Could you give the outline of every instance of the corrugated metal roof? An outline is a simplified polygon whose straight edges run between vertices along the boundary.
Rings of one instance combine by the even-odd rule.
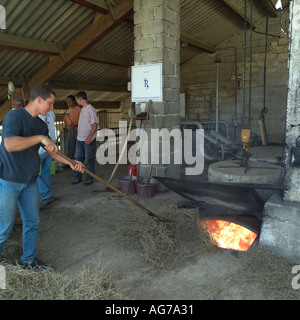
[[[74,82],[95,83],[117,85],[127,85],[128,80],[127,73],[127,69],[109,65],[88,61],[81,60],[77,60],[69,67],[64,71],[56,78],[57,80]]]
[[[21,0],[1,0],[0,4],[4,6],[6,10],[6,29],[4,33],[14,35],[21,36],[26,38],[44,40],[54,42],[62,41],[66,44],[70,43],[73,39],[77,37],[79,33],[92,23],[96,13],[92,10],[81,6],[70,1],[62,0]]]
[[[95,50],[103,53],[113,55],[111,56],[123,57],[133,62],[134,62],[134,54],[133,45],[134,39],[133,28],[133,24],[127,23],[122,23],[97,43],[91,50]]]
[[[55,49],[57,44],[64,49],[69,45],[85,30],[92,25],[97,13],[93,8],[78,4],[76,0],[0,0],[0,4],[6,8],[6,30],[0,30],[0,34],[22,37],[22,41],[26,44],[26,39],[44,41],[48,43]],[[78,59],[63,70],[53,81],[67,82],[76,82],[94,85],[110,85],[127,87],[128,77],[128,68],[134,60],[134,32],[133,15],[124,22],[112,29],[87,51],[93,53],[93,58]],[[231,36],[243,30],[243,17],[234,12],[226,2],[218,0],[181,0],[181,36],[193,43],[183,43],[180,54],[182,64],[204,52],[199,48],[204,47],[213,48]],[[0,79],[13,79],[19,83],[23,82],[22,77],[27,81],[35,76],[48,63],[51,58],[48,53],[43,52],[39,53],[25,52],[14,50],[0,49]],[[128,96],[129,92],[110,92],[89,90],[91,99],[104,102],[121,101],[124,96]],[[254,1],[253,12],[253,22],[265,17],[266,11],[262,1]],[[56,89],[58,101],[63,101],[67,95],[77,92],[72,89]],[[100,56],[112,57],[125,62],[119,66],[112,63],[108,64],[101,60]],[[79,1],[81,3],[97,5],[107,10],[106,1],[102,0]],[[242,13],[244,12],[244,0],[233,0],[232,2],[236,9]],[[7,88],[2,86],[0,90],[0,102],[5,100],[7,95]],[[287,6],[290,0],[283,0],[283,5]],[[113,6],[120,1],[109,1]],[[94,57],[99,55],[98,62]],[[248,7],[248,20],[250,12]],[[274,5],[277,0],[273,0]],[[58,51],[54,54],[58,55]]]
[[[39,69],[48,62],[48,57],[43,55],[26,52],[13,51],[5,50],[0,50],[0,64],[1,76],[14,77],[18,77],[21,75],[25,75],[29,78],[33,76]]]
[[[241,27],[243,23],[242,17],[240,17],[236,14],[233,11],[224,1],[216,0],[183,0],[181,4],[181,34],[186,35],[196,41],[211,47],[214,47],[221,42],[233,35],[241,31]],[[253,7],[253,12],[254,22],[260,19],[266,14],[261,2],[255,1]],[[242,13],[244,13],[244,0],[234,0],[234,6]],[[250,7],[248,5],[247,16],[250,17]]]

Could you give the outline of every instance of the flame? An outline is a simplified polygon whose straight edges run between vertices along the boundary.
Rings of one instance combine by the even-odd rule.
[[[228,221],[218,220],[205,220],[200,223],[207,231],[212,241],[216,242],[217,246],[225,249],[229,249],[241,251],[247,251],[250,247],[258,235],[246,228],[237,224]]]

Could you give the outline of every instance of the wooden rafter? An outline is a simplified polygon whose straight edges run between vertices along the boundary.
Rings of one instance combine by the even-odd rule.
[[[96,43],[107,33],[120,22],[132,11],[133,0],[121,0],[115,8],[115,12],[118,20],[116,22],[110,15],[106,15],[98,14],[98,16],[94,23],[87,29],[72,43],[64,50],[64,55],[67,61],[63,61],[60,56],[54,57],[45,68],[42,69],[34,78],[29,81],[28,85],[29,89],[33,88],[35,85],[47,83],[53,79],[60,73],[65,69],[79,57]]]
[[[54,80],[54,81],[49,82],[49,86],[54,89],[80,90],[92,91],[96,91],[101,92],[101,91],[114,92],[128,92],[127,87],[128,86],[121,86],[102,84],[93,83],[73,82],[68,81],[68,82]],[[24,86],[24,81],[22,78],[10,77],[0,77],[0,87],[7,88],[8,82],[11,81],[13,82],[15,87],[18,88],[23,88]]]
[[[107,6],[111,15],[112,15],[113,19],[116,20],[117,18],[115,14],[114,9],[110,3],[109,0],[105,0]]]
[[[22,37],[1,33],[0,36],[0,48],[9,50],[13,50],[33,53],[49,55],[57,55],[59,54],[58,49],[55,43],[41,40],[38,40],[30,39]]]
[[[94,23],[82,33],[77,39],[61,52],[61,54],[53,57],[45,67],[27,83],[28,91],[29,93],[33,87],[40,84],[44,84],[48,83],[71,64],[79,57],[82,55],[96,43],[106,34],[109,32],[123,20],[127,17],[128,14],[132,12],[133,4],[133,0],[121,0],[114,9],[116,20],[109,14],[105,15],[97,11]],[[8,100],[1,108],[0,121],[2,121],[4,116],[11,109],[11,104]],[[57,47],[56,45],[56,50],[60,50]],[[63,53],[64,59],[61,58]]]
[[[87,8],[89,8],[97,12],[99,12],[103,14],[108,14],[109,12],[108,10],[92,3],[88,1],[82,0],[69,0],[71,1]]]
[[[0,34],[0,48],[4,49],[41,54],[48,55],[58,55],[63,53],[62,46],[56,43],[40,40],[34,40],[22,37],[11,35],[4,34]],[[115,65],[122,66],[127,68],[131,66],[131,61],[126,57],[120,57],[108,55],[94,50],[90,50],[84,53],[78,58],[80,59]]]
[[[269,6],[268,7],[269,15],[274,18],[278,17],[278,12],[275,7],[271,0],[261,0],[265,7]]]
[[[76,82],[50,81],[49,86],[53,89],[61,89],[74,90],[95,91],[102,92],[100,91],[107,92],[124,92],[128,93],[127,86],[119,86],[103,84],[92,84],[88,83]]]

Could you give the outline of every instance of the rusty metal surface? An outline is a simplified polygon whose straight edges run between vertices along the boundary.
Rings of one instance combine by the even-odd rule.
[[[156,177],[154,178],[166,187],[187,199],[197,201],[204,202],[211,205],[216,205],[237,211],[244,212],[261,212],[263,208],[264,204],[262,199],[254,189],[244,187],[214,183],[189,180],[183,180],[160,177]]]
[[[188,180],[183,180],[160,177],[155,177],[155,179],[164,185],[164,186],[191,201],[180,205],[180,208],[193,208],[198,210],[200,219],[211,220],[222,220],[232,222],[240,225],[250,230],[259,235],[261,226],[261,218],[264,205],[264,202],[254,189],[245,187],[220,184],[208,182],[203,182]]]

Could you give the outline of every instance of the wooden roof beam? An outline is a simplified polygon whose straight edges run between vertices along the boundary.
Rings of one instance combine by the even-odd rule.
[[[268,7],[269,16],[273,17],[274,18],[278,17],[278,12],[276,8],[272,2],[271,0],[261,0],[263,4],[267,9],[267,5]]]
[[[69,0],[81,6],[83,6],[87,8],[89,8],[97,12],[99,12],[103,14],[108,14],[109,12],[108,10],[97,5],[89,1],[81,0]]]
[[[34,53],[48,55],[54,55],[56,56],[60,54],[63,55],[64,53],[61,44],[39,40],[35,40],[11,35],[4,34],[0,34],[0,48],[10,50],[15,50],[17,51]],[[90,50],[80,55],[79,59],[89,60],[102,63],[115,65],[122,66],[127,68],[131,66],[131,61],[126,57],[118,57],[104,54],[100,52],[94,50]],[[67,59],[64,55],[62,59]]]
[[[60,55],[52,58],[49,62],[47,66],[43,68],[40,72],[27,83],[28,91],[29,93],[35,85],[46,84],[54,78],[71,64],[79,57],[96,43],[107,33],[116,26],[132,12],[133,6],[133,0],[121,0],[114,9],[115,14],[117,18],[115,22],[111,15],[105,15],[97,13],[94,23],[89,27],[71,44],[64,50],[64,55],[67,61],[63,61]],[[11,109],[11,104],[8,100],[0,109],[0,121],[2,121],[6,113]],[[17,89],[16,93],[20,94],[21,89]]]
[[[55,80],[48,83],[48,85],[53,89],[59,89],[76,90],[97,91],[102,92],[100,91],[109,92],[128,92],[127,87],[128,86],[120,86],[92,83],[94,84],[78,82],[73,82],[57,81]],[[8,84],[8,82],[12,81],[15,87],[15,88],[19,88],[24,87],[24,80],[20,77],[21,78],[11,77],[0,77],[0,87],[5,88],[7,88]]]
[[[103,84],[99,84],[93,83],[95,84],[86,83],[72,82],[56,81],[52,81],[48,83],[50,87],[55,90],[56,89],[77,90],[91,91],[106,92],[124,92],[128,93],[127,86],[119,86]]]
[[[55,43],[39,40],[30,39],[22,37],[0,33],[0,48],[9,50],[13,50],[33,53],[49,55],[58,55],[59,53],[57,46]]]
[[[110,13],[115,21],[117,20],[116,13],[115,15],[114,9],[110,3],[109,0],[105,0],[105,1]]]
[[[98,14],[95,20],[95,23],[88,28],[72,43],[64,50],[64,55],[67,61],[63,61],[60,56],[55,57],[49,62],[47,66],[42,69],[35,77],[28,82],[28,87],[30,91],[35,85],[47,83],[53,79],[60,73],[65,69],[79,57],[96,43],[108,32],[120,22],[132,11],[133,5],[133,0],[121,0],[118,4],[114,9],[116,16],[118,20],[115,22],[111,15],[106,15]]]

